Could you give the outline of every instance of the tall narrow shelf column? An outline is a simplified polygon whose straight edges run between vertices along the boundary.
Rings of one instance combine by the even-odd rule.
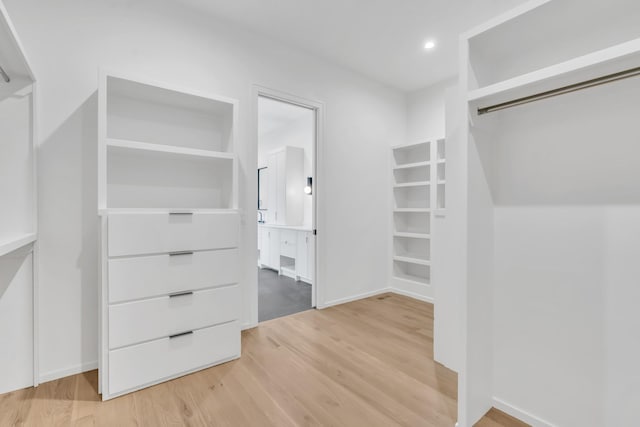
[[[433,165],[431,150],[433,145],[429,142],[392,147],[392,186],[393,200],[392,225],[393,229],[392,242],[392,269],[391,286],[406,293],[422,297],[431,297],[431,229]]]
[[[239,213],[237,207],[237,161],[234,152],[234,137],[236,133],[237,101],[219,96],[173,88],[143,79],[103,71],[100,75],[99,100],[99,212],[101,216],[101,285],[100,388],[104,400],[239,357],[241,304],[239,284]]]
[[[36,80],[5,8],[0,1],[0,65],[2,72],[0,79],[0,325],[0,341],[2,348],[9,351],[0,351],[0,394],[39,384],[38,359],[38,317],[37,244],[36,139],[35,113],[36,109]]]

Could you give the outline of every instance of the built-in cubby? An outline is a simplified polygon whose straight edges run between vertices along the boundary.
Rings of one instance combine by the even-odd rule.
[[[430,190],[431,186],[428,184],[419,184],[421,185],[411,186],[395,187],[394,192],[395,208],[415,208],[428,209],[430,206]]]
[[[231,154],[224,157],[202,157],[114,147],[107,147],[107,199],[109,208],[179,208],[228,209],[233,207],[233,184],[234,158]]]
[[[107,101],[106,108],[107,119],[106,135],[108,139],[133,141],[177,147],[222,152],[233,152],[233,103],[226,101],[178,91],[117,77],[107,76],[106,81]]]
[[[394,245],[394,252],[395,256],[405,258],[412,259],[417,262],[421,261],[425,262],[429,262],[430,258],[430,247],[429,240],[424,238],[406,237],[397,235],[393,237]]]
[[[430,144],[428,143],[419,143],[396,147],[393,151],[393,156],[396,166],[404,166],[414,164],[416,163],[429,162],[430,158]]]
[[[444,210],[446,207],[446,184],[443,182],[438,182],[437,187],[437,198],[436,202],[438,211],[439,210]]]
[[[393,276],[398,279],[415,284],[422,285],[429,285],[430,281],[430,266],[417,264],[413,262],[409,262],[402,260],[394,259],[393,264]]]
[[[410,185],[416,183],[427,183],[430,181],[431,165],[425,161],[416,165],[404,166],[400,167],[396,167],[393,169],[394,179],[394,185],[398,186],[403,185]]]
[[[430,218],[428,210],[423,211],[418,209],[413,210],[408,209],[406,210],[397,210],[393,212],[394,228],[394,233],[415,233],[428,235],[430,232]]]

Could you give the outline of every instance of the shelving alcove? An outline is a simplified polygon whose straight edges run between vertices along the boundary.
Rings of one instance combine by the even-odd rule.
[[[443,146],[443,140],[432,142],[428,141],[395,146],[391,148],[392,166],[392,199],[393,203],[392,220],[392,263],[391,286],[410,294],[428,298],[432,297],[431,289],[432,217],[434,211],[433,207],[437,205],[436,188],[438,164],[438,156],[437,147]]]

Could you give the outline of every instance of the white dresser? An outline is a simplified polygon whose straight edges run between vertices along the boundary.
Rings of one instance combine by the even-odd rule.
[[[236,158],[232,148],[237,105],[235,101],[209,95],[180,91],[130,78],[103,73],[101,77],[99,123],[99,209],[101,216],[101,284],[100,390],[105,400],[207,367],[241,357],[240,316],[242,312],[239,279],[240,265],[238,248],[240,219],[236,202]]]

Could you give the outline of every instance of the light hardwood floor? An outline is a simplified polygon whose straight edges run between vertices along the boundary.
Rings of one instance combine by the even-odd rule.
[[[0,426],[24,425],[37,426],[225,426],[241,427],[250,426],[367,426],[453,426],[456,418],[457,375],[433,361],[433,305],[392,294],[386,294],[323,310],[313,310],[263,323],[257,328],[243,332],[243,351],[240,359],[106,402],[98,400],[96,371],[76,375],[0,396]],[[525,425],[493,409],[479,425],[486,427]]]

